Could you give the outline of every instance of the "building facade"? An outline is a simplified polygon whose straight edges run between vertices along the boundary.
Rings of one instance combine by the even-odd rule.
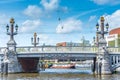
[[[80,43],[70,42],[61,42],[56,44],[56,46],[71,46],[75,47],[80,46],[90,46],[91,45],[89,41],[87,40],[83,40],[85,41]]]
[[[109,37],[108,35],[106,39],[107,41],[107,45],[110,47],[120,47],[120,28],[115,28],[117,29],[112,29],[109,33]]]

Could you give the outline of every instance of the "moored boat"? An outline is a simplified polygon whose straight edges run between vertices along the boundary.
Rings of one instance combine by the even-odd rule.
[[[61,68],[59,69],[64,68],[62,69],[67,68],[65,69],[70,68],[75,68],[75,64],[54,64],[50,67],[53,68]]]
[[[89,64],[75,64],[75,67],[76,69],[81,68],[90,68],[92,66]]]

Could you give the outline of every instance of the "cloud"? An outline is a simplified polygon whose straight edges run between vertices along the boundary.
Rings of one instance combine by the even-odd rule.
[[[66,33],[77,32],[81,30],[82,22],[81,21],[74,18],[70,18],[64,21],[64,22],[59,24],[56,29],[56,32],[59,33]]]
[[[60,6],[59,4],[59,0],[41,0],[40,3],[43,7],[40,7],[36,5],[29,5],[23,12],[24,15],[28,15],[26,16],[36,19],[34,18],[39,18],[43,16],[47,17],[46,16],[46,15],[50,17],[50,13],[56,11],[60,11],[65,13],[68,12],[68,7],[64,6]]]
[[[30,17],[35,18],[39,18],[42,14],[42,9],[39,7],[35,5],[29,5],[23,12],[24,14]]]
[[[60,11],[65,13],[66,12],[68,12],[68,7],[64,6],[60,6],[59,3],[61,1],[57,0],[41,0],[40,4],[42,5],[44,10],[48,12],[53,11],[57,11],[55,10]]]
[[[41,2],[40,2],[43,6],[45,9],[46,10],[51,10],[49,11],[57,9],[59,5],[58,6],[59,1],[57,0],[41,0]]]
[[[105,20],[109,23],[111,29],[115,28],[120,27],[120,10],[118,10],[116,11],[110,15],[103,15],[105,16]]]
[[[39,43],[42,45],[44,44],[47,45],[54,45],[56,43],[56,39],[52,37],[54,35],[46,34],[38,34],[38,36],[40,39]]]
[[[7,24],[9,24],[9,22],[10,18],[6,15],[4,14],[0,14],[0,33],[6,32],[6,28],[5,30]]]
[[[90,16],[89,20],[87,21],[90,22],[91,22],[96,19],[96,18],[95,14],[94,16]]]
[[[5,14],[0,14],[0,25],[4,25],[8,23],[9,19]]]
[[[44,41],[49,39],[48,36],[44,34],[41,34],[37,36],[39,37],[41,41]]]
[[[94,13],[103,9],[105,8],[96,8],[98,9],[94,9],[86,11],[83,12],[78,14],[78,15],[73,16],[74,18],[78,18],[82,16],[84,16],[91,13]]]
[[[22,23],[22,26],[20,30],[22,32],[29,32],[39,27],[42,23],[40,20],[26,20],[26,21]]]
[[[111,5],[115,5],[120,4],[120,0],[90,0],[99,5],[105,5],[106,4]]]
[[[5,34],[0,34],[0,47],[6,47],[7,46],[6,42],[7,43],[9,39],[9,36]]]

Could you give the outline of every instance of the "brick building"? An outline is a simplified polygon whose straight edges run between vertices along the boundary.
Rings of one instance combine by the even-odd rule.
[[[66,42],[60,42],[62,43],[57,43],[56,46],[66,46]]]

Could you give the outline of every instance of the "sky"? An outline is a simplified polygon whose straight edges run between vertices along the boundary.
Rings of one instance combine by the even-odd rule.
[[[109,30],[120,27],[120,0],[0,0],[0,47],[7,46],[6,44],[9,40],[9,35],[7,35],[6,27],[7,23],[10,27],[10,23],[9,22],[11,18],[14,18],[15,20],[15,26],[16,24],[19,26],[18,29],[18,34],[14,36],[14,38],[17,44],[17,46],[32,46],[31,43],[31,38],[35,32],[37,33],[37,37],[39,37],[40,38],[39,45],[44,45],[42,44],[50,45],[55,44],[61,42],[71,42],[80,43],[83,36],[84,36],[85,39],[90,41],[92,44],[93,38],[96,34],[96,26],[95,28],[96,23],[99,23],[99,20],[101,16],[104,16],[105,18],[105,24],[108,23],[110,27],[109,26]]]

